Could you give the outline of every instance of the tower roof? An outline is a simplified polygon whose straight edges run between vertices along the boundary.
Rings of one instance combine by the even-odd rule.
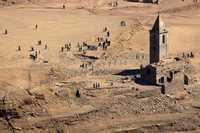
[[[161,18],[159,12],[155,22],[154,23],[152,30],[155,31],[160,31],[158,32],[165,30],[165,25]]]

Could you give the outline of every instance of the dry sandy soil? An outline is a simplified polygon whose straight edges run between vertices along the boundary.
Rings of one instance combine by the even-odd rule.
[[[118,7],[111,7],[109,3],[113,0],[41,0],[25,1],[27,0],[15,1],[10,0],[6,1],[0,1],[0,62],[0,99],[5,98],[6,106],[2,103],[1,107],[0,128],[0,133],[101,133],[200,133],[200,106],[199,102],[200,94],[200,87],[198,83],[187,88],[189,89],[172,87],[167,95],[161,95],[159,86],[147,86],[136,84],[133,80],[133,76],[128,73],[120,73],[123,71],[131,71],[138,68],[142,64],[148,64],[149,30],[153,24],[158,11],[159,12],[169,31],[169,51],[170,55],[175,55],[184,52],[193,51],[195,56],[191,61],[196,70],[197,77],[199,75],[200,58],[200,3],[195,4],[190,0],[162,0],[159,5],[128,2],[120,0]],[[106,33],[102,31],[106,26],[110,32],[110,36],[111,44],[106,51],[99,48],[96,50],[87,51],[85,55],[78,51],[77,44],[84,42],[93,46],[97,46],[97,37],[105,37]],[[38,53],[38,57],[34,62],[30,57],[30,50],[32,46]],[[18,114],[16,118],[4,111],[5,107],[8,111],[10,108]],[[67,52],[66,48],[62,53],[61,47],[70,42],[71,44],[71,50]],[[119,26],[121,21],[127,21],[127,26],[123,27]],[[100,88],[96,89],[92,87],[94,83],[100,83]],[[84,63],[92,63],[86,68],[79,67]],[[136,55],[143,55],[144,59],[136,59]],[[76,90],[80,91],[80,97],[76,97]],[[8,35],[3,34],[7,28]],[[41,40],[41,45],[37,45],[39,40]],[[39,26],[35,30],[35,24]],[[62,9],[64,3],[66,8]],[[21,50],[17,51],[20,45]]]

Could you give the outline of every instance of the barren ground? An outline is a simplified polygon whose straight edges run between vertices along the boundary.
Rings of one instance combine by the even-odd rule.
[[[169,51],[170,55],[175,55],[184,52],[193,51],[196,57],[191,60],[197,71],[196,75],[199,76],[200,57],[200,4],[193,4],[191,0],[163,0],[160,5],[135,3],[119,1],[119,7],[112,7],[108,5],[108,1],[101,0],[97,1],[92,0],[84,1],[79,0],[73,1],[42,1],[24,2],[2,5],[0,10],[0,98],[6,97],[6,101],[12,104],[18,113],[20,118],[10,118],[7,120],[3,117],[0,118],[0,132],[3,133],[75,133],[162,133],[200,133],[200,88],[199,84],[188,87],[188,90],[183,88],[177,89],[171,88],[168,95],[164,95],[160,94],[160,88],[156,86],[145,86],[134,83],[132,74],[124,72],[139,68],[140,64],[148,64],[149,29],[153,26],[158,10],[169,31]],[[86,57],[82,57],[82,52],[78,52],[77,43],[87,42],[87,44],[97,46],[97,37],[106,35],[103,31],[105,27],[109,28],[111,44],[106,51],[100,49],[93,51],[87,51]],[[40,52],[37,60],[33,61],[29,56],[31,47]],[[70,42],[72,50],[61,52],[61,47]],[[92,62],[92,65],[87,68],[80,68],[80,64]],[[119,26],[121,21],[126,21],[128,26],[124,27]],[[100,83],[100,89],[93,88],[93,83]],[[75,95],[78,88],[82,97],[79,98]],[[136,55],[144,55],[144,59],[136,59]],[[62,3],[66,3],[66,9],[62,9]],[[7,36],[3,34],[6,28],[8,32]],[[43,41],[41,45],[37,44],[39,40]],[[17,51],[19,44],[22,51]],[[35,30],[35,24],[39,26]],[[99,59],[92,59],[96,57]]]

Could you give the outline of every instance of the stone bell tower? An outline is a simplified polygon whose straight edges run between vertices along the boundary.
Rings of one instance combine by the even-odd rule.
[[[162,60],[166,58],[168,54],[168,31],[166,29],[165,25],[161,19],[160,15],[158,14],[157,18],[154,24],[152,29],[150,31],[150,64],[157,63]]]

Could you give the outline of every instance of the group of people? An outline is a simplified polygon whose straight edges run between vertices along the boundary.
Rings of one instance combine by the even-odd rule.
[[[98,89],[100,89],[100,83],[98,82],[94,83],[93,84],[93,88]]]
[[[106,35],[103,37],[97,37],[98,47],[100,47],[104,50],[107,50],[107,47],[111,45],[110,36],[110,32],[106,26],[103,30],[103,33]]]
[[[68,52],[69,51],[71,50],[71,43],[67,43],[63,46],[61,46],[61,52],[64,52],[65,48]]]
[[[193,52],[188,52],[190,53],[183,53],[182,56],[184,58],[194,58],[194,56]]]
[[[82,42],[82,43],[81,45],[78,41],[77,47],[79,52],[81,52],[86,53],[86,52],[88,49],[88,44],[86,42]]]
[[[32,45],[29,50],[30,54],[29,52],[29,57],[33,60],[35,61],[38,57],[39,53],[40,55],[40,50],[36,50]],[[20,52],[22,49],[21,45],[18,45],[17,47],[17,51]],[[44,50],[47,50],[48,46],[47,48],[47,44],[44,45]],[[39,42],[38,40],[38,45],[42,45],[41,39]]]
[[[106,26],[103,30],[103,35],[102,37],[98,37],[97,40],[97,45],[88,45],[88,43],[84,41],[85,42],[80,43],[79,41],[77,44],[77,50],[78,52],[82,52],[84,55],[89,50],[97,50],[98,48],[102,48],[102,50],[107,50],[107,47],[111,45],[110,37],[111,35],[109,30]],[[31,46],[30,54],[29,54],[31,59],[36,60],[38,56],[39,53],[40,55],[40,51],[36,50],[32,47]],[[72,44],[71,43],[67,43],[62,46],[61,45],[60,52],[64,52],[66,48],[67,53],[68,52],[71,51],[72,47]],[[21,51],[22,49],[23,48],[19,45],[18,44],[17,51]],[[37,43],[38,46],[42,45],[42,41],[40,39]],[[80,66],[83,68],[87,68],[87,64],[84,64]],[[35,24],[35,30],[38,30],[38,24]],[[45,51],[48,47],[46,43],[44,46]],[[7,29],[6,29],[4,34],[8,34],[8,33]]]
[[[84,62],[80,65],[80,69],[81,68],[85,70],[89,70],[93,71],[94,67],[93,68],[93,63],[91,62]]]
[[[82,63],[80,66],[80,68],[84,68],[87,69],[88,65],[87,63]]]

